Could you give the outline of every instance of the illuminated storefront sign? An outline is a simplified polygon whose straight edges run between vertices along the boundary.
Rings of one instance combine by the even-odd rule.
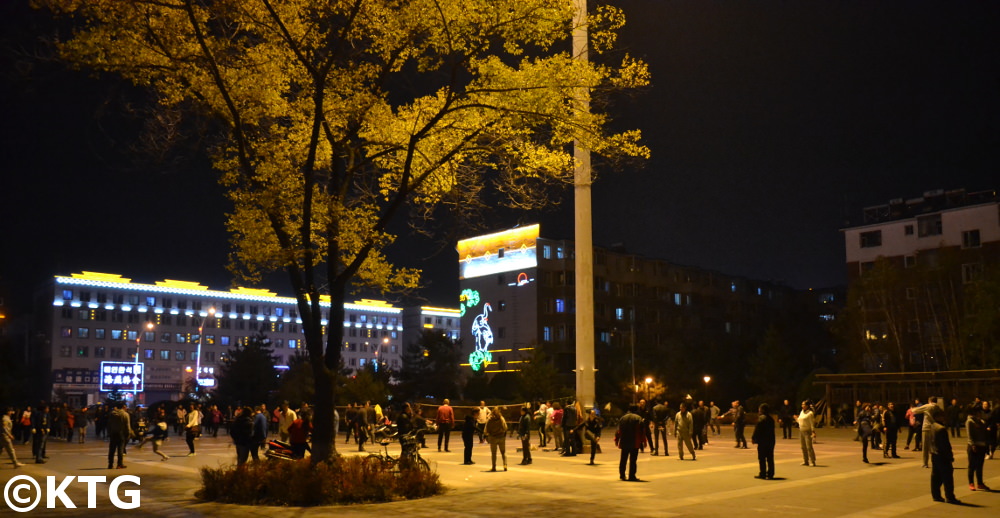
[[[462,240],[458,242],[457,247],[460,265],[460,279],[474,278],[496,273],[533,268],[537,266],[536,245],[539,234],[539,224],[525,226],[497,233]]]
[[[100,391],[105,392],[117,391],[130,392],[143,392],[143,363],[121,362],[101,362]]]

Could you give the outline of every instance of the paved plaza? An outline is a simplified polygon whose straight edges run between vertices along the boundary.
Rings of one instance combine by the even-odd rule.
[[[860,444],[851,440],[852,430],[820,429],[817,450],[818,467],[803,467],[798,441],[778,439],[776,480],[754,480],[757,470],[756,449],[734,449],[731,428],[714,437],[695,460],[678,460],[675,442],[670,444],[670,458],[640,454],[638,475],[642,482],[624,482],[617,479],[618,451],[613,445],[611,428],[605,431],[604,453],[597,456],[597,466],[587,466],[589,456],[561,457],[554,452],[533,451],[534,465],[520,467],[519,441],[508,439],[508,472],[490,473],[489,446],[476,443],[473,466],[461,465],[461,441],[457,433],[452,437],[450,453],[436,451],[436,436],[430,436],[423,455],[436,467],[447,490],[444,495],[421,500],[339,507],[305,508],[252,507],[200,502],[193,497],[199,485],[198,468],[233,463],[236,452],[224,437],[199,439],[197,456],[189,457],[182,437],[172,436],[164,447],[171,459],[162,463],[149,449],[130,447],[125,470],[106,470],[106,442],[91,440],[82,445],[54,440],[49,443],[49,462],[13,470],[5,457],[0,474],[0,483],[6,484],[15,475],[28,475],[42,481],[46,476],[104,476],[133,475],[141,477],[141,508],[128,511],[115,510],[108,498],[108,484],[97,484],[97,508],[88,510],[86,485],[73,483],[66,492],[78,509],[44,509],[45,502],[26,516],[99,516],[112,512],[127,516],[255,516],[273,518],[321,516],[432,516],[437,518],[477,516],[551,516],[571,514],[592,516],[688,517],[783,516],[883,518],[894,517],[1000,517],[1000,492],[969,491],[966,476],[965,439],[954,439],[956,493],[965,505],[959,506],[933,502],[929,494],[930,470],[921,468],[921,454],[900,449],[901,459],[883,459],[880,453],[870,456],[871,464],[862,464]],[[1000,489],[1000,458],[986,461],[986,484]],[[17,446],[21,460],[29,459],[31,446]],[[343,454],[356,455],[341,441]]]

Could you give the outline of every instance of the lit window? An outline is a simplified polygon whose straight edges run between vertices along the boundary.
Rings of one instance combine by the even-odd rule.
[[[561,313],[565,312],[565,300],[563,299],[555,299],[555,310],[557,313]]]

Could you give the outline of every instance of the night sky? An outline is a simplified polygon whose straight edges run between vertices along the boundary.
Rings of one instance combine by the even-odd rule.
[[[633,99],[619,99],[610,107],[618,128],[640,127],[653,155],[641,170],[599,170],[594,192],[594,243],[600,245],[623,244],[630,252],[738,275],[781,282],[797,288],[824,287],[845,282],[842,227],[858,220],[861,208],[938,189],[992,190],[1000,187],[996,155],[1000,142],[1000,3],[978,2],[616,0],[630,20],[619,42],[624,49],[650,63],[652,86]],[[142,95],[121,82],[69,70],[59,63],[35,58],[38,36],[53,31],[53,23],[18,0],[1,3],[2,184],[0,284],[14,313],[24,309],[32,288],[53,275],[89,270],[119,273],[143,283],[168,278],[197,281],[215,288],[228,287],[227,238],[223,226],[226,204],[214,173],[196,156],[157,157],[135,152],[142,116],[128,110]],[[401,263],[426,266],[431,286],[423,294],[436,304],[451,304],[458,288],[454,249],[430,257],[434,247],[408,243],[395,251]],[[570,190],[560,211],[520,216],[522,222],[541,221],[544,237],[572,239],[572,194]],[[498,217],[491,225],[497,231],[517,222]],[[290,292],[279,278],[268,286],[285,295]]]

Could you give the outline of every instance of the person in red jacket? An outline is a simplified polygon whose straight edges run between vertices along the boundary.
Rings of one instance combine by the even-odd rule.
[[[628,407],[627,413],[620,419],[615,438],[616,445],[621,449],[621,453],[619,469],[620,479],[636,482],[641,481],[636,477],[637,468],[636,463],[639,450],[645,446],[646,438],[641,425],[642,419],[638,414],[638,405],[633,404]],[[627,480],[625,473],[627,463],[629,468]]]
[[[450,435],[455,423],[454,412],[450,404],[449,399],[444,399],[442,404],[437,410],[436,417],[436,421],[438,428],[438,451],[440,452],[442,448],[442,439],[444,446],[444,451],[449,453],[449,443]]]
[[[311,451],[308,444],[309,436],[312,430],[311,418],[308,412],[304,412],[296,418],[288,428],[289,442],[295,458],[303,459],[307,450]]]

